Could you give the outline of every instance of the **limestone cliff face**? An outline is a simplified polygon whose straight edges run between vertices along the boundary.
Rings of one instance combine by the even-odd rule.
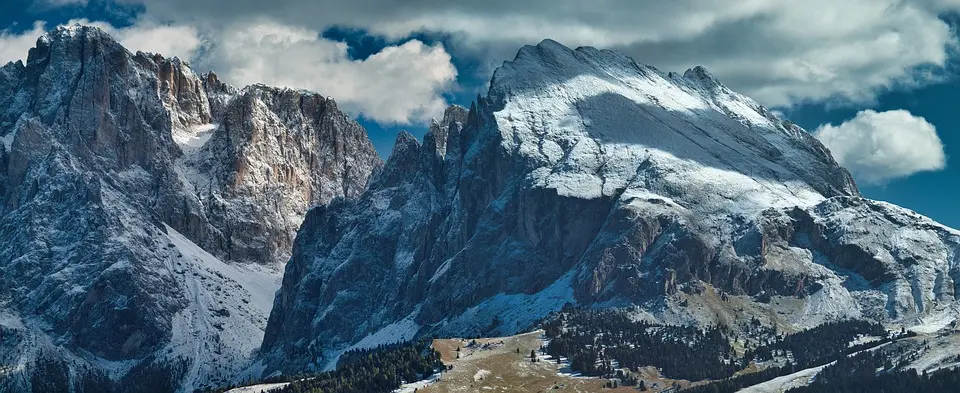
[[[333,100],[312,93],[258,86],[238,90],[219,81],[214,73],[198,76],[183,61],[145,53],[133,54],[97,28],[76,26],[56,29],[40,39],[25,63],[10,63],[0,69],[0,309],[0,367],[15,366],[17,373],[0,376],[0,390],[29,391],[31,369],[47,360],[67,371],[68,380],[80,387],[85,379],[126,382],[97,388],[189,390],[235,374],[257,347],[279,278],[280,265],[289,255],[293,237],[308,207],[360,194],[381,162],[362,128],[337,109]],[[150,380],[160,385],[128,382]]]
[[[257,85],[244,89],[224,108],[219,127],[196,157],[188,157],[185,161],[199,172],[210,174],[209,178],[195,179],[192,185],[206,202],[206,215],[220,229],[219,239],[229,260],[269,260],[286,261],[296,232],[309,206],[327,203],[335,198],[354,198],[365,189],[369,175],[382,164],[362,127],[338,109],[334,100],[312,93]],[[258,217],[262,221],[241,226],[231,224],[244,216]]]
[[[261,352],[268,370],[296,371],[327,365],[344,350],[423,335],[495,335],[516,333],[568,303],[585,306],[637,306],[646,317],[669,323],[698,324],[729,323],[748,314],[782,327],[797,328],[845,317],[864,317],[905,326],[955,301],[959,233],[899,207],[861,198],[851,177],[815,138],[726,87],[701,67],[682,74],[664,73],[614,52],[587,48],[570,49],[551,41],[524,48],[494,73],[488,94],[466,109],[453,106],[420,142],[402,133],[382,172],[359,198],[311,209],[300,230],[271,314]],[[735,299],[718,306],[719,298]]]

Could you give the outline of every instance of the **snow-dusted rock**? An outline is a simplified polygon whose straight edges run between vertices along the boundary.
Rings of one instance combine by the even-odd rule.
[[[337,109],[333,100],[311,93],[257,86],[239,90],[221,83],[213,73],[198,77],[183,60],[144,53],[133,54],[97,28],[75,26],[56,29],[39,39],[25,63],[10,63],[0,69],[0,371],[0,391],[27,391],[45,381],[62,381],[79,391],[102,391],[114,387],[121,391],[191,391],[196,387],[230,381],[248,361],[259,345],[282,268],[303,215],[311,205],[358,195],[381,162],[362,128]]]
[[[755,315],[767,323],[796,328],[850,315],[906,325],[955,299],[958,233],[901,208],[861,198],[851,177],[817,140],[798,127],[780,119],[750,99],[731,91],[701,67],[679,74],[661,72],[614,52],[587,48],[572,50],[550,40],[524,48],[495,72],[488,94],[467,109],[452,107],[420,143],[402,133],[382,172],[360,198],[311,209],[301,227],[270,317],[262,350],[267,370],[297,371],[328,366],[345,349],[374,345],[402,325],[404,334],[497,335],[516,333],[566,303],[603,306],[639,305],[647,316],[671,323],[729,323]],[[732,298],[722,302],[720,291]]]

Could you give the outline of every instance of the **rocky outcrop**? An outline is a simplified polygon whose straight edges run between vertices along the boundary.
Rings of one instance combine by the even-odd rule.
[[[0,380],[0,391],[29,391],[37,369],[67,370],[66,375],[52,375],[80,391],[191,390],[208,384],[225,383],[247,363],[263,331],[280,270],[305,212],[311,206],[360,194],[381,162],[361,127],[338,110],[333,100],[312,93],[258,86],[238,90],[223,83],[212,73],[198,77],[183,60],[144,53],[132,54],[98,28],[76,26],[59,28],[39,39],[25,63],[11,63],[0,69],[0,296],[0,370]]]
[[[816,139],[723,85],[701,67],[682,74],[664,73],[614,52],[587,48],[569,49],[550,40],[524,49],[495,72],[488,93],[466,110],[454,106],[419,142],[402,133],[382,172],[359,198],[312,209],[300,230],[269,320],[262,351],[267,370],[290,372],[327,366],[344,350],[424,335],[476,336],[514,334],[568,303],[583,306],[637,306],[645,317],[672,323],[736,323],[724,315],[755,316],[767,323],[792,329],[844,317],[867,317],[888,323],[909,325],[939,306],[953,302],[958,233],[898,207],[862,199],[851,177]]]

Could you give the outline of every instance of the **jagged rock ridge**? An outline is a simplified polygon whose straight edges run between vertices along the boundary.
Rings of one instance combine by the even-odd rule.
[[[201,385],[229,382],[258,347],[280,272],[304,213],[310,206],[361,194],[369,177],[383,165],[362,128],[337,108],[333,100],[313,93],[257,85],[238,90],[220,81],[214,73],[197,76],[184,61],[143,53],[132,54],[98,28],[75,26],[58,28],[39,39],[26,60],[0,67],[0,314],[0,391],[28,391],[39,383],[61,380],[74,391],[190,391]]]
[[[294,372],[331,365],[342,351],[425,335],[501,335],[515,333],[568,303],[583,306],[637,306],[642,317],[670,323],[730,324],[747,315],[791,330],[843,317],[865,317],[906,327],[929,315],[954,315],[960,233],[899,207],[862,198],[850,176],[815,138],[749,99],[730,90],[701,67],[678,75],[641,65],[616,52],[586,48],[570,49],[550,40],[524,48],[495,72],[486,97],[479,97],[469,110],[453,106],[420,142],[401,133],[383,171],[360,198],[313,208],[302,225],[271,313],[263,345],[263,358],[268,371]]]

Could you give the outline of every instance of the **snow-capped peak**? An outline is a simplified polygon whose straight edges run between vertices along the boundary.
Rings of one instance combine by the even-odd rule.
[[[119,46],[119,43],[109,34],[98,27],[80,24],[73,24],[71,25],[60,25],[39,37],[37,42],[40,44],[48,44],[60,41],[70,41],[82,38],[92,41],[99,41],[113,45]]]
[[[813,138],[785,129],[775,117],[753,101],[726,88],[703,67],[693,68],[680,79],[639,64],[621,53],[588,47],[572,50],[550,39],[535,46],[524,46],[513,61],[506,62],[495,72],[489,95],[493,107],[502,145],[532,162],[523,166],[534,168],[529,176],[535,186],[555,189],[562,195],[585,198],[614,195],[625,190],[640,189],[657,194],[700,212],[740,210],[755,212],[771,207],[809,206],[833,195],[857,195],[857,191],[848,173],[837,165]]]

